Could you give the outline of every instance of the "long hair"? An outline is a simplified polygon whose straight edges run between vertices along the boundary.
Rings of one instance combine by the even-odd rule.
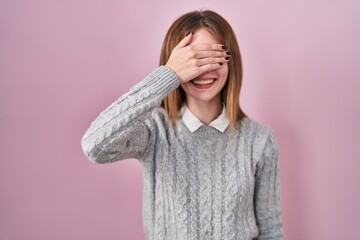
[[[229,127],[234,130],[239,127],[238,123],[247,115],[240,109],[239,100],[243,72],[240,52],[236,37],[229,23],[220,15],[210,10],[205,11],[194,11],[183,15],[176,20],[170,27],[163,42],[160,58],[160,65],[165,65],[170,57],[172,51],[184,37],[189,32],[194,32],[199,29],[202,28],[206,29],[219,43],[225,44],[227,51],[231,51],[231,58],[228,63],[228,78],[226,83],[221,92],[221,101],[225,104],[227,117],[229,120]],[[184,90],[180,87],[171,92],[162,102],[161,105],[167,113],[170,121],[174,125],[179,115],[181,108],[185,102],[186,98]]]

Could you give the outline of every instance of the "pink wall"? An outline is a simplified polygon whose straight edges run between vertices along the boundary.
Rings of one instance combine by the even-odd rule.
[[[282,209],[284,225],[285,239],[295,240],[314,239],[360,239],[360,193],[358,185],[360,181],[360,147],[359,143],[360,127],[360,66],[360,2],[355,0],[313,1],[208,1],[96,1],[92,0],[40,1],[2,0],[0,6],[0,240],[31,239],[41,240],[86,239],[142,239],[141,205],[142,175],[139,163],[135,160],[125,160],[112,165],[95,165],[86,160],[80,146],[81,136],[98,113],[157,66],[161,42],[170,23],[182,13],[204,7],[215,10],[227,18],[237,34],[243,57],[245,72],[241,101],[243,107],[251,117],[274,128],[280,148]]]

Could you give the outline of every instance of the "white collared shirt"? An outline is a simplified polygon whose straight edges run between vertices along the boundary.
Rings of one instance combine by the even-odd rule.
[[[204,125],[190,110],[185,103],[181,109],[182,119],[187,128],[192,132],[196,131],[200,126]],[[222,132],[224,132],[227,127],[228,127],[229,123],[228,119],[227,119],[225,106],[223,103],[223,106],[221,114],[209,124],[209,125]]]

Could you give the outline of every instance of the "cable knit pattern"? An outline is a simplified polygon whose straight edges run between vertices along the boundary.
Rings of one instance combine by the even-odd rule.
[[[212,216],[212,197],[211,195],[212,191],[211,174],[212,154],[211,156],[212,150],[211,141],[207,141],[207,139],[201,144],[198,145],[199,149],[197,154],[204,157],[198,160],[199,164],[199,168],[202,169],[199,173],[200,183],[200,189],[199,193],[200,197],[200,204],[199,208],[200,214],[200,240],[210,239],[211,233],[211,223],[210,223]]]
[[[189,173],[188,164],[185,158],[181,161],[176,161],[176,176],[177,174],[176,181],[176,203],[175,208],[176,206],[177,224],[177,237],[180,239],[187,239],[188,224],[187,226],[188,220],[188,212],[187,208],[188,202],[187,195],[188,197],[188,177],[186,173]],[[182,159],[182,157],[186,155],[184,148],[181,144],[175,144],[178,146],[176,153],[176,159]]]
[[[283,239],[280,203],[280,185],[278,151],[274,133],[272,129],[246,117],[240,123],[238,130],[232,132],[228,127],[223,133],[208,125],[203,125],[192,134],[179,117],[174,127],[169,123],[166,112],[160,106],[161,100],[180,85],[175,73],[165,66],[160,66],[108,107],[93,121],[81,140],[82,148],[86,156],[94,163],[108,163],[129,158],[138,158],[143,169],[144,184],[143,191],[143,216],[144,238],[148,240],[185,240],[209,239],[224,240]]]
[[[153,214],[155,215],[155,223],[154,227],[155,233],[154,235],[157,236],[157,239],[165,239],[165,229],[161,226],[164,226],[165,221],[164,216],[165,209],[164,208],[164,201],[158,196],[162,196],[164,195],[163,190],[163,185],[164,181],[163,180],[163,175],[160,173],[164,172],[163,168],[164,167],[159,165],[158,168],[162,168],[162,170],[158,170],[160,171],[155,170],[155,178],[156,186],[155,184],[157,194],[155,196],[155,210]],[[159,149],[160,153],[163,149]]]
[[[189,200],[188,213],[190,217],[188,224],[189,228],[189,232],[188,237],[189,240],[197,240],[199,239],[198,232],[198,228],[201,226],[197,223],[199,223],[197,214],[198,214],[199,199],[198,198],[199,189],[198,166],[197,162],[195,162],[197,150],[196,152],[195,147],[196,147],[194,144],[188,143],[188,153],[189,157],[187,158],[189,161],[189,193],[188,198]]]

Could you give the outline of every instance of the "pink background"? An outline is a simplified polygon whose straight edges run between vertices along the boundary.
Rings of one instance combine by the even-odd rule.
[[[244,82],[241,98],[242,107],[253,118],[272,127],[275,131],[280,150],[282,211],[285,239],[295,240],[320,239],[360,239],[360,173],[360,146],[359,142],[360,124],[360,2],[356,0],[290,1],[286,0],[262,1],[138,1],[92,0],[40,1],[2,0],[0,7],[0,240],[7,240],[55,240],[142,239],[141,201],[142,187],[142,170],[137,160],[124,160],[111,165],[96,165],[89,162],[82,153],[80,139],[92,120],[106,107],[157,66],[161,44],[166,31],[175,18],[186,12],[202,8],[212,9],[223,15],[235,29],[241,49],[244,65]]]

